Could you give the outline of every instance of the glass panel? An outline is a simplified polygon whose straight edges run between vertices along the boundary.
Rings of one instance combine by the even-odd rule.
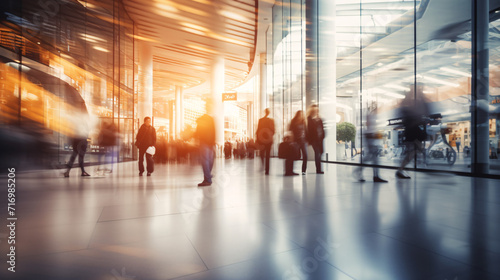
[[[415,82],[414,59],[414,1],[388,1],[375,3],[369,0],[361,0],[361,15],[360,22],[362,32],[361,36],[362,58],[362,115],[361,120],[363,124],[362,129],[365,137],[363,142],[364,164],[379,164],[389,166],[399,166],[406,154],[406,148],[403,138],[404,128],[399,124],[394,126],[390,120],[402,118],[400,107],[406,95],[410,94],[410,89]],[[415,164],[406,166],[411,168]]]
[[[82,123],[87,123],[88,137],[90,144],[85,162],[94,162],[99,151],[97,140],[99,129],[99,118],[114,118],[118,125],[118,118],[133,118],[134,111],[133,80],[133,39],[130,31],[135,27],[126,14],[121,2],[108,0],[93,4],[75,1],[65,1],[46,6],[42,2],[34,0],[13,1],[7,0],[2,6],[8,9],[1,11],[2,20],[0,35],[0,77],[3,81],[0,90],[0,95],[2,99],[0,121],[6,128],[21,131],[30,142],[45,146],[50,156],[31,156],[45,162],[31,162],[37,164],[64,164],[68,159],[71,152],[71,138],[78,134]],[[113,25],[112,18],[114,14],[124,26]],[[133,134],[133,130],[120,128],[126,133]],[[113,95],[123,97],[114,100]],[[89,121],[82,122],[84,115]],[[118,13],[113,13],[115,4]],[[113,32],[121,29],[121,34]],[[112,35],[119,34],[115,40]]]
[[[360,163],[362,133],[360,116],[360,99],[359,94],[361,90],[360,68],[361,46],[360,30],[365,33],[365,26],[360,27],[361,22],[360,11],[360,1],[338,1],[336,8],[336,38],[337,60],[336,69],[337,73],[336,90],[336,112],[335,119],[330,120],[331,124],[336,126],[336,160],[339,161]],[[361,9],[361,13],[365,12]],[[365,47],[369,47],[368,43]]]
[[[429,105],[425,107],[428,118],[426,128],[428,137],[425,143],[425,157],[418,156],[417,167],[441,170],[448,170],[470,172],[471,156],[470,150],[471,144],[470,137],[471,115],[470,111],[471,101],[471,34],[469,25],[464,26],[463,22],[469,21],[471,16],[471,3],[465,4],[460,9],[456,9],[450,4],[441,6],[425,5],[418,10],[417,17],[417,61],[416,61],[418,89],[415,96],[417,107],[422,100]],[[434,18],[431,24],[425,15],[429,13],[438,15],[447,15]],[[451,26],[461,26],[465,28],[451,28]],[[448,12],[454,10],[453,15]]]
[[[273,86],[272,101],[273,109],[272,116],[275,122],[275,128],[276,132],[275,137],[275,151],[277,151],[277,144],[283,140],[283,132],[287,129],[287,125],[284,121],[283,109],[284,103],[283,96],[284,86],[284,82],[283,78],[284,74],[284,59],[283,55],[282,32],[283,17],[281,5],[275,4],[273,8],[273,16],[272,33],[273,37],[272,41],[273,45],[272,51],[273,57],[272,56],[273,74]]]
[[[490,167],[489,170],[490,174],[500,174],[500,162],[499,158],[500,150],[500,87],[499,79],[500,75],[500,17],[498,12],[490,15],[489,38],[489,80],[489,116],[489,163]]]

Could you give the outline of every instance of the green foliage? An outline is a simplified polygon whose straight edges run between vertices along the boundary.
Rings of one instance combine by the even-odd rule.
[[[347,122],[337,123],[337,132],[336,130],[337,141],[342,141],[346,142],[350,141],[354,143],[356,134],[356,129],[354,125],[350,123]]]

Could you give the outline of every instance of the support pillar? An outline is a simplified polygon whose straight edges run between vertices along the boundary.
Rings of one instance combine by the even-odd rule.
[[[175,137],[178,139],[180,136],[180,134],[184,128],[183,123],[183,115],[184,117],[183,110],[183,100],[182,87],[180,86],[175,86]]]
[[[140,42],[139,65],[139,86],[138,115],[141,125],[146,116],[153,118],[153,60],[152,45],[147,42]]]
[[[336,0],[317,0],[317,18],[317,22],[318,40],[318,50],[316,58],[321,58],[316,61],[318,68],[322,70],[314,72],[318,78],[318,99],[314,99],[313,92],[306,100],[307,107],[312,103],[319,101],[319,109],[320,115],[325,121],[325,132],[326,136],[324,144],[325,151],[324,160],[328,154],[328,160],[332,161],[337,159],[336,145],[336,118],[337,114],[336,105],[336,34],[336,26],[335,22],[336,8]]]
[[[489,48],[488,44],[489,36],[489,0],[472,0],[472,52],[473,56],[472,63],[472,86],[471,135],[473,140],[471,144],[472,148],[472,173],[479,174],[487,174],[489,171]]]
[[[254,135],[254,117],[253,102],[249,102],[247,105],[247,134],[246,136],[250,138],[254,138],[253,133]]]
[[[259,67],[260,73],[260,97],[259,101],[260,107],[260,113],[263,113],[266,108],[268,108],[267,91],[267,67],[266,58],[267,54],[265,53],[261,53],[260,56],[260,69]]]
[[[318,103],[318,42],[318,0],[306,0],[306,35],[305,72],[305,96],[306,108],[308,108],[311,104]]]
[[[206,112],[213,116],[215,122],[216,138],[216,144],[222,146],[224,142],[224,106],[222,100],[222,94],[224,91],[224,80],[225,64],[223,55],[215,56],[212,64],[211,81],[212,112]]]

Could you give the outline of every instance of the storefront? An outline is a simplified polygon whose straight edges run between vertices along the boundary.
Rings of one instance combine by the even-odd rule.
[[[17,154],[33,166],[60,166],[66,163],[71,152],[70,139],[77,134],[86,134],[89,144],[85,162],[95,162],[104,149],[99,144],[98,134],[103,122],[114,123],[119,135],[117,161],[133,159],[134,118],[137,97],[134,91],[135,62],[134,57],[134,24],[119,1],[111,0],[94,4],[90,1],[22,0],[24,1],[2,1],[1,7],[0,38],[0,77],[2,81],[0,89],[0,120],[3,135],[11,135],[2,139],[6,145],[14,145]],[[38,155],[30,154],[25,147],[34,145],[38,147],[35,151]],[[8,144],[15,141],[19,144]]]
[[[498,158],[498,122],[500,43],[499,1],[489,1],[489,6],[482,1],[469,0],[415,1],[388,0],[384,1],[360,0],[303,0],[276,1],[273,10],[273,22],[267,32],[268,90],[268,100],[273,109],[273,116],[278,122],[278,142],[281,141],[291,119],[297,110],[306,111],[309,105],[317,103],[326,126],[325,154],[322,160],[357,164],[368,164],[361,155],[366,151],[367,118],[374,118],[376,129],[383,136],[378,140],[380,165],[397,167],[405,153],[402,137],[402,126],[394,122],[402,115],[402,108],[424,104],[421,109],[429,119],[422,127],[429,134],[425,143],[425,153],[418,156],[412,168],[424,170],[442,170],[478,174],[500,174],[500,162]],[[354,125],[357,130],[352,140],[337,139],[337,126],[345,122]]]

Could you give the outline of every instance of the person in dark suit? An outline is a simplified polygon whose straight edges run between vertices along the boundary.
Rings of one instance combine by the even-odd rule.
[[[301,110],[299,110],[291,121],[290,126],[290,130],[293,135],[293,141],[299,145],[301,151],[302,159],[302,175],[306,175],[307,163],[307,137],[306,130],[307,132],[306,120],[304,116],[304,112]]]
[[[144,172],[144,157],[146,154],[147,170],[147,176],[151,176],[154,170],[154,163],[153,156],[146,153],[148,147],[156,145],[156,132],[155,128],[151,124],[151,117],[144,117],[144,124],[140,128],[137,134],[136,139],[136,145],[139,150],[139,176],[142,176]]]
[[[215,153],[214,146],[215,148],[215,141],[216,135],[214,118],[207,114],[204,114],[196,120],[197,125],[194,137],[198,140],[199,146],[200,160],[204,175],[204,181],[198,184],[199,187],[210,186],[212,183],[212,175],[211,173],[213,168]],[[207,112],[211,110],[211,105],[207,103]]]
[[[310,144],[313,148],[315,155],[316,174],[323,174],[321,166],[321,157],[323,153],[323,141],[325,137],[324,127],[322,119],[319,116],[319,110],[318,105],[314,104],[309,107],[307,122],[307,138]]]
[[[264,110],[265,114],[263,118],[259,119],[258,126],[256,133],[257,144],[260,151],[260,155],[265,171],[265,175],[269,175],[270,153],[273,142],[273,137],[275,133],[275,127],[274,120],[268,117],[270,113],[269,107]]]

